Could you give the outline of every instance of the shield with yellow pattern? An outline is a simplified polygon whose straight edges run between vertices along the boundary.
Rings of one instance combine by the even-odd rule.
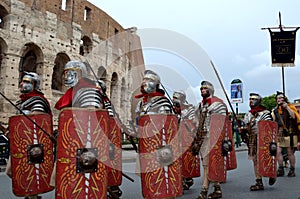
[[[223,143],[223,144],[227,144],[228,148],[228,151],[226,151],[226,170],[233,170],[237,168],[236,152],[235,149],[233,134],[233,129],[231,120],[230,122],[227,116],[226,121],[225,139]]]
[[[226,120],[226,115],[216,114],[212,114],[211,117],[209,130],[209,134],[202,146],[202,147],[205,146],[208,150],[209,159],[208,172],[208,177],[210,181],[225,182],[226,180],[226,165],[224,156],[225,156],[223,149],[223,145],[225,137],[226,125],[227,125]]]
[[[112,117],[110,118],[109,119],[109,128],[108,137],[110,141],[109,144],[109,157],[107,166],[108,168],[108,186],[120,186],[122,182],[122,134],[120,124],[118,120],[115,119],[117,118]]]
[[[95,199],[106,199],[107,195],[107,173],[108,149],[108,142],[109,144],[108,134],[109,116],[106,110],[85,109],[77,108],[68,108],[62,110],[59,116],[57,155],[57,163],[56,167],[57,171],[56,176],[56,199],[84,198]]]
[[[258,138],[257,143],[258,149],[257,147],[258,159],[258,170],[259,174],[265,177],[270,177],[275,178],[277,177],[276,172],[277,168],[276,153],[278,141],[277,133],[278,127],[277,122],[271,121],[262,120],[258,122]]]
[[[52,118],[49,114],[34,114],[27,117],[23,115],[17,115],[9,118],[10,145],[12,172],[12,189],[14,194],[19,197],[38,194],[48,192],[55,188],[49,185],[49,184],[54,162],[53,149],[53,144],[47,133],[53,137]]]
[[[195,127],[192,120],[184,119],[183,118],[180,122],[180,130],[182,157],[181,156],[182,162],[182,175],[186,178],[200,177],[200,155],[193,156],[191,149],[191,145],[195,137],[192,131]]]
[[[138,130],[139,134],[139,154],[142,190],[143,198],[167,198],[182,196],[182,179],[180,158],[181,154],[179,142],[179,136],[177,132],[178,122],[176,115],[166,114],[150,114],[148,115],[144,115],[139,118],[139,126]]]

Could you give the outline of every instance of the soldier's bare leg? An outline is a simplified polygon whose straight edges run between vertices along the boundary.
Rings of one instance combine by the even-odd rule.
[[[11,156],[9,156],[9,159],[8,159],[5,172],[7,176],[10,176],[8,177],[12,178],[12,173],[11,160]]]
[[[209,186],[208,173],[208,167],[207,165],[203,165],[203,172],[202,187],[199,197],[196,199],[207,199],[207,195]]]
[[[55,183],[56,179],[56,162],[54,162],[53,170],[51,176],[49,184],[50,184],[50,185],[55,187],[56,185],[56,181]]]
[[[254,171],[256,179],[256,184],[250,186],[250,191],[253,191],[264,190],[264,186],[262,180],[262,176],[259,175],[258,170],[257,163],[257,159],[255,158],[253,159]]]
[[[295,177],[295,164],[296,160],[295,162],[295,157],[293,149],[290,147],[288,147],[287,150],[288,156],[290,163],[290,171],[289,169],[288,177]]]
[[[284,176],[284,171],[283,160],[282,149],[281,147],[277,147],[277,156],[276,156],[278,163],[279,167],[277,171],[277,177]]]

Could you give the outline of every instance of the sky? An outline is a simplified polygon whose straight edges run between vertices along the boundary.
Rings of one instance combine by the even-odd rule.
[[[287,97],[292,102],[296,99],[300,99],[300,87],[299,83],[300,73],[300,62],[299,39],[300,30],[296,35],[296,48],[295,67],[271,67],[271,52],[270,35],[268,31],[261,28],[279,27],[279,11],[281,15],[281,21],[285,31],[289,27],[300,27],[300,14],[299,10],[300,0],[212,0],[190,0],[186,1],[170,0],[153,0],[149,1],[135,0],[88,0],[107,13],[124,28],[136,27],[141,40],[146,69],[155,70],[159,75],[170,96],[174,90],[184,90],[187,94],[187,100],[193,104],[197,104],[201,99],[199,88],[201,81],[206,80],[211,81],[215,87],[215,95],[221,98],[225,101],[230,100],[231,82],[235,79],[241,79],[243,87],[243,103],[232,103],[232,107],[239,112],[247,112],[249,108],[249,93],[258,93],[264,98],[283,90],[284,85]]]

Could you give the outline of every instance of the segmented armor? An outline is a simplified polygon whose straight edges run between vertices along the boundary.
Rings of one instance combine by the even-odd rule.
[[[83,89],[78,90],[76,94],[73,99],[72,103],[72,107],[78,107],[82,108],[92,106],[96,108],[103,108],[102,98],[100,93],[98,89],[96,88],[81,88]]]
[[[169,113],[173,113],[172,109],[172,105],[170,101],[166,97],[162,96],[155,96],[148,101],[150,102],[145,102],[145,103],[140,101],[137,107],[136,111],[139,115],[150,114]]]
[[[248,152],[249,157],[252,158],[257,155],[257,142],[258,126],[258,122],[262,120],[272,120],[272,117],[269,110],[264,110],[253,114],[251,112],[247,113],[244,117],[244,122],[246,125],[247,130],[249,135]]]
[[[245,115],[244,118],[244,123],[247,124],[248,129],[249,131],[250,129],[249,134],[251,130],[251,134],[252,133],[256,135],[257,135],[258,131],[258,121],[263,120],[272,120],[272,115],[271,117],[270,111],[266,110],[260,112],[259,112],[258,112],[254,115],[250,112]]]
[[[218,98],[213,98],[215,99],[219,99],[211,104],[207,103],[203,104],[203,102],[201,102],[195,112],[196,112],[196,118],[198,118],[196,122],[200,129],[208,132],[209,131],[210,119],[211,114],[217,114],[226,115],[227,113],[227,108],[223,101],[222,101]],[[203,125],[204,126],[200,126],[203,124],[199,124],[199,121],[203,120],[204,118]]]
[[[26,114],[30,114],[35,111],[42,112],[50,114],[51,112],[51,110],[48,104],[48,102],[46,102],[46,100],[41,97],[37,96],[35,96],[23,101],[18,101],[17,104],[22,112]],[[19,113],[17,114],[22,114],[20,113]]]
[[[192,120],[195,118],[195,110],[194,106],[190,105],[186,106],[181,110],[181,119],[185,119]]]

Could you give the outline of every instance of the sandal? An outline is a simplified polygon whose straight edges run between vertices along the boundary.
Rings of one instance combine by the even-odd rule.
[[[185,182],[189,188],[190,187],[194,184],[193,178],[186,178],[185,181]]]
[[[295,177],[295,168],[291,167],[287,176],[290,177]]]
[[[214,191],[208,195],[208,199],[215,199],[222,198],[222,193],[220,185],[215,185],[214,187]]]
[[[274,178],[270,177],[269,180],[269,185],[271,186],[275,184],[276,180],[276,178]]]
[[[202,189],[199,196],[198,195],[197,199],[207,199],[207,195],[208,189],[206,188],[202,188]]]
[[[277,171],[277,177],[285,176],[284,175],[284,167],[282,166],[280,166]]]
[[[262,179],[256,179],[256,184],[251,186],[250,187],[250,191],[253,191],[264,190],[264,185],[263,187]]]

